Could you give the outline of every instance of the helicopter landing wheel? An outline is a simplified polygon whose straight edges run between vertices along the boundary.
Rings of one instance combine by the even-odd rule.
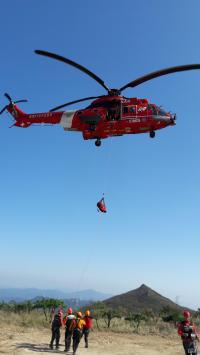
[[[95,144],[97,147],[101,146],[101,140],[99,139],[98,138],[95,142]]]
[[[155,136],[155,131],[150,131],[149,136],[151,137],[149,138],[154,138]]]

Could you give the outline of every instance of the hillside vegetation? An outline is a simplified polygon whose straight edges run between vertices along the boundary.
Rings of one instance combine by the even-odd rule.
[[[159,313],[156,313],[151,310],[146,309],[141,312],[128,312],[122,308],[114,309],[110,308],[102,302],[98,302],[90,308],[94,321],[94,330],[103,331],[139,333],[142,334],[169,334],[173,333],[177,326],[177,324],[182,318],[182,312],[173,309],[167,306],[162,308]],[[62,304],[60,300],[50,299],[52,300],[47,300],[37,301],[36,304],[31,303],[30,301],[18,304],[14,303],[0,303],[0,324],[3,328],[5,324],[17,327],[38,328],[50,328],[54,314],[62,307],[64,316],[65,316],[68,307]],[[200,321],[200,312],[198,311],[193,312],[193,318],[198,327]],[[85,312],[83,308],[81,312]]]
[[[94,320],[94,328],[90,335],[88,354],[97,355],[119,355],[123,352],[123,355],[170,355],[174,354],[179,355],[183,353],[181,341],[177,334],[177,322],[181,317],[181,313],[167,307],[163,307],[159,313],[154,312],[146,309],[141,312],[129,312],[123,308],[113,309],[108,307],[102,302],[97,302],[91,310]],[[53,316],[61,306],[60,300],[42,300],[42,303],[25,302],[20,304],[12,303],[7,304],[5,303],[0,304],[0,354],[13,354],[25,355],[28,353],[35,353],[43,355],[53,352],[49,348],[49,344],[51,336],[51,321]],[[64,338],[65,330],[63,326],[61,330],[61,336],[59,353],[63,353],[64,347]],[[198,311],[193,313],[193,318],[199,330],[200,311]],[[78,354],[86,355],[83,338],[78,349]],[[67,305],[62,305],[65,314],[67,309]]]

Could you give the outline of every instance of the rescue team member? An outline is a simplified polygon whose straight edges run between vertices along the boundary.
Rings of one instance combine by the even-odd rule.
[[[73,332],[75,325],[76,318],[73,312],[72,308],[68,308],[67,312],[67,316],[64,318],[63,323],[65,326],[65,349],[64,351],[68,352],[70,351],[71,341],[73,333]]]
[[[61,306],[60,306],[58,310],[58,313],[60,316],[63,324],[63,310]]]
[[[107,211],[105,203],[104,197],[99,201],[97,202],[97,206],[98,210],[104,213],[108,212]]]
[[[51,328],[52,332],[52,337],[49,345],[52,350],[53,348],[54,339],[56,342],[56,349],[60,348],[59,347],[60,333],[60,329],[62,326],[62,315],[59,311],[54,317]]]
[[[75,325],[73,333],[73,355],[75,355],[80,342],[82,336],[82,332],[84,327],[86,324],[84,319],[82,319],[82,314],[81,312],[77,312],[77,316]]]
[[[184,319],[184,320],[179,323],[178,330],[178,334],[181,336],[185,353],[187,355],[190,353],[188,351],[189,349],[196,339],[199,341],[198,334],[195,326],[193,321],[190,320],[191,315],[189,314],[191,313],[185,310],[183,313]],[[194,348],[194,352],[191,353],[195,355],[197,354],[197,349],[195,350]]]
[[[92,325],[93,321],[93,319],[90,315],[90,311],[88,310],[86,310],[85,315],[83,319],[85,322],[85,326],[83,327],[83,331],[82,335],[84,335],[85,344],[85,348],[88,348],[88,340],[89,334],[93,324]]]

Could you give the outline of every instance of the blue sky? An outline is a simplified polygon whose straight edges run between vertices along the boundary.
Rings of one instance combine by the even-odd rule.
[[[199,132],[200,70],[174,74],[153,80],[135,88],[124,91],[125,96],[145,98],[177,114],[177,126],[158,131],[154,141],[146,135],[127,136],[105,140],[99,149],[95,147],[93,141],[84,141],[79,134],[65,132],[58,126],[51,127],[9,128],[13,120],[5,112],[0,119],[0,210],[1,220],[0,229],[1,247],[0,270],[0,287],[35,287],[79,290],[89,288],[116,294],[133,289],[144,283],[173,300],[178,299],[180,304],[196,308],[200,306],[200,287],[197,282],[200,269],[199,260],[200,232],[199,209],[200,194],[199,183],[200,178],[199,155],[200,147]],[[1,108],[7,103],[3,95],[6,91],[15,99],[28,98],[29,102],[20,106],[27,112],[41,112],[68,101],[83,97],[104,94],[103,88],[90,78],[72,67],[34,54],[34,49],[42,49],[63,55],[87,67],[101,77],[109,87],[120,87],[132,80],[149,72],[171,66],[200,62],[200,24],[199,19],[200,1],[172,0],[165,1],[157,0],[126,0],[119,2],[113,0],[57,1],[21,0],[10,2],[2,0],[0,5],[1,11],[0,31],[1,45],[0,86]],[[103,216],[96,211],[96,203],[104,191],[109,214]],[[84,107],[84,103],[70,107],[70,109]]]

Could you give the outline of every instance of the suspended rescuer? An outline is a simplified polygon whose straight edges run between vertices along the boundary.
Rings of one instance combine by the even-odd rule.
[[[76,318],[73,312],[72,308],[68,308],[66,317],[64,318],[63,323],[65,326],[65,349],[64,351],[68,352],[70,351],[71,341],[73,333],[74,327],[75,329],[76,322]]]
[[[57,314],[56,313],[52,322],[51,328],[52,332],[52,337],[49,345],[52,350],[53,348],[53,344],[55,339],[56,345],[56,349],[60,348],[59,347],[60,333],[60,329],[62,326],[62,315],[59,311]]]
[[[199,339],[197,331],[193,321],[191,321],[190,316],[191,318],[190,312],[185,310],[183,313],[184,320],[179,323],[178,328],[178,334],[181,336],[184,350],[186,355],[190,354],[193,355],[197,355],[197,347],[196,340],[200,341],[199,340]]]
[[[75,355],[81,339],[82,335],[83,329],[86,324],[84,319],[82,319],[82,314],[81,312],[77,312],[77,315],[75,327],[73,333],[73,355]]]
[[[88,343],[88,339],[90,331],[93,325],[93,317],[91,317],[90,312],[89,310],[86,310],[85,315],[83,319],[85,322],[85,326],[84,324],[82,335],[84,335],[85,344],[85,348],[88,348],[89,344]]]
[[[97,205],[98,211],[99,211],[103,213],[106,213],[107,211],[106,205],[105,202],[104,197],[99,201],[98,200]]]

